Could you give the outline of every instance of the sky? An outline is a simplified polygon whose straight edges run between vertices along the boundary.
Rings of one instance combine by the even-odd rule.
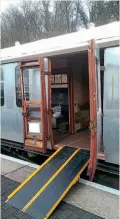
[[[1,3],[0,7],[1,5],[0,10],[2,12],[4,12],[8,6],[9,7],[11,4],[15,4],[14,5],[19,3],[21,1],[19,0],[0,0],[0,5]]]
[[[10,5],[15,5],[19,4],[21,0],[0,0],[0,13],[5,11]],[[36,1],[38,0],[33,0]],[[54,1],[55,0],[53,0],[53,1]]]

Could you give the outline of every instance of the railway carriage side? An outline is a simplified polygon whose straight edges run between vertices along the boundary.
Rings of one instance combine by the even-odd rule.
[[[53,55],[46,58],[41,57],[24,59],[22,58],[13,63],[3,63],[1,69],[1,114],[2,112],[1,124],[2,130],[1,135],[1,139],[13,142],[16,144],[21,143],[20,147],[25,150],[34,152],[47,153],[48,150],[54,150],[64,145],[90,150],[91,181],[93,179],[96,166],[96,162],[97,158],[101,158],[108,162],[119,165],[119,159],[118,155],[119,149],[119,87],[118,83],[119,79],[119,48],[117,43],[101,46],[96,45],[95,41],[91,40],[87,48],[89,49],[82,51],[78,51],[65,54]]]

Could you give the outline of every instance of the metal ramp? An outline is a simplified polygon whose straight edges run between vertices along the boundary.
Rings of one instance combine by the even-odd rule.
[[[65,146],[60,148],[50,157],[34,172],[19,186],[9,195],[7,200],[8,204],[17,208],[26,213],[27,213],[35,218],[46,219],[50,216],[57,206],[65,196],[70,189],[78,180],[81,174],[88,165],[89,161],[89,151]]]

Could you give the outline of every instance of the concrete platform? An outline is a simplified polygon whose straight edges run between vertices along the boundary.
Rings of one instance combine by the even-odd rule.
[[[24,213],[13,207],[12,207],[5,203],[5,201],[9,193],[11,193],[14,188],[15,188],[20,184],[4,176],[2,176],[2,200],[1,217],[3,219],[35,219],[29,215]],[[50,217],[50,219],[86,219],[103,219],[95,215],[83,210],[72,205],[64,202],[61,202],[57,209],[54,212]]]
[[[62,218],[68,218],[72,219],[72,218],[76,219],[81,218],[85,219],[90,218],[95,218],[118,219],[119,217],[119,193],[118,191],[114,189],[110,189],[104,186],[98,186],[98,184],[94,183],[87,182],[81,179],[79,184],[78,182],[70,191],[67,195],[62,203],[57,209],[51,218],[57,218],[55,219]],[[3,176],[3,181],[7,181],[8,182],[6,188],[9,187],[10,183],[13,185],[11,191],[3,193],[7,196],[14,188],[34,171],[38,166],[25,161],[13,158],[7,156],[1,155],[1,172]],[[65,208],[61,213],[61,207],[62,205],[62,209]],[[4,200],[5,198],[6,197],[1,198]],[[3,203],[2,201],[3,205],[4,207],[4,201]],[[1,190],[5,190],[5,188],[3,189]],[[68,214],[66,213],[69,212]]]
[[[29,176],[29,175],[39,166],[25,161],[24,161],[14,158],[8,157],[10,156],[1,155],[1,174],[17,182],[21,182]]]

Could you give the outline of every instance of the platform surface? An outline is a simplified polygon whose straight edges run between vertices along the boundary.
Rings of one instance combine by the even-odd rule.
[[[7,178],[3,176],[2,177],[2,183],[1,181],[2,189],[2,201],[1,214],[1,218],[4,219],[34,219],[34,217],[27,215],[29,214],[24,213],[13,207],[12,207],[5,203],[5,201],[8,195],[15,187],[19,185],[19,183]],[[86,211],[76,207],[70,204],[63,202],[61,202],[61,203],[56,210],[50,217],[50,219],[102,219],[102,217],[100,217]]]
[[[93,218],[100,219],[98,218],[115,219],[119,219],[119,196],[94,187],[95,186],[91,186],[81,183],[77,183],[71,190],[67,195],[64,200],[55,211],[53,215],[52,214],[51,219],[72,219],[72,218],[76,219],[80,218],[85,219]],[[4,203],[8,195],[17,187],[19,182],[21,182],[35,170],[38,166],[19,159],[12,158],[3,155],[1,159],[1,169],[2,175],[6,177],[2,184],[1,193],[2,191],[2,219],[19,219],[17,218],[24,219],[29,219],[33,218],[31,217],[26,214],[21,212],[16,209],[11,207]],[[7,179],[11,181],[7,182]],[[17,215],[16,212],[20,212]],[[71,214],[72,216],[69,215]],[[100,217],[95,217],[98,216]]]

